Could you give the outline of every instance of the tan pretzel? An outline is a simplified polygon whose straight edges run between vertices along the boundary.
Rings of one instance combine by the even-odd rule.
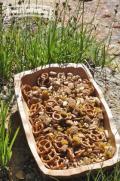
[[[55,160],[49,165],[50,168],[55,170],[56,168],[56,170],[61,169],[63,169],[65,166],[65,160],[62,158],[58,156],[57,156]]]
[[[65,79],[66,77],[64,72],[61,72],[57,74],[57,77],[61,79]]]
[[[40,100],[37,98],[33,96],[31,97],[33,98],[29,98],[27,102],[27,104],[30,110],[31,105],[34,104],[40,103]]]
[[[46,101],[45,105],[46,111],[48,114],[51,113],[53,113],[54,110],[53,109],[57,104],[58,103],[54,100],[50,100]]]
[[[52,144],[51,144],[50,140],[42,139],[41,141],[37,141],[37,146],[38,154],[42,155],[50,152],[52,148]]]
[[[52,150],[48,153],[41,155],[41,158],[43,162],[49,164],[53,163],[53,162],[56,158],[57,157],[57,153],[56,153],[55,149],[50,149]]]
[[[100,133],[98,130],[94,129],[92,130],[91,130],[89,135],[88,136],[91,140],[96,141],[105,141],[105,137],[104,134]]]
[[[44,107],[45,106],[41,105],[41,103],[35,103],[37,104],[32,104],[30,108],[30,117],[34,117],[36,115],[41,112],[44,112]]]
[[[84,88],[85,88],[83,92],[83,95],[87,95],[87,96],[91,95],[94,91],[94,88],[90,81],[86,79],[84,79],[83,82]]]
[[[76,159],[80,158],[85,151],[85,149],[79,149],[79,150],[75,152],[75,157]]]
[[[37,81],[37,85],[40,86],[45,86],[49,84],[49,77],[48,73],[43,73],[39,76],[41,77],[38,77]]]
[[[33,125],[37,122],[41,122],[42,124],[42,120],[40,116],[41,115],[36,115],[36,117],[30,117],[29,115],[29,120],[31,124],[32,125]]]
[[[52,142],[54,137],[55,136],[51,133],[48,133],[44,135],[42,133],[40,134],[39,135],[36,139],[37,143],[38,142],[42,140],[46,140],[46,139]]]
[[[67,148],[67,157],[71,160],[69,161],[73,161],[75,158],[75,156],[72,148]]]
[[[22,86],[22,91],[25,98],[26,100],[27,98],[27,102],[29,106],[33,103],[35,103],[39,101],[38,97],[39,99],[40,97],[40,91],[39,87],[35,86],[32,87],[29,85],[24,84],[26,85]]]
[[[66,151],[68,147],[68,143],[69,145],[68,139],[66,135],[57,135],[59,136],[55,137],[54,141],[54,145],[57,151],[60,152],[66,152]]]
[[[85,104],[85,107],[84,107],[86,114],[90,117],[94,117],[94,107],[93,106],[89,104]]]
[[[31,86],[27,84],[24,85],[23,84],[21,90],[22,88],[22,93],[25,94],[23,95],[27,97],[29,91],[31,91]]]
[[[52,118],[56,121],[60,121],[62,118],[61,114],[56,111],[54,111],[52,115]]]
[[[91,146],[89,140],[90,139],[84,138],[82,138],[81,145],[82,146],[85,148],[90,148]]]
[[[32,127],[33,129],[32,128],[33,134],[36,138],[42,131],[44,127],[42,123],[40,122],[42,121],[37,121],[39,122],[35,122]]]

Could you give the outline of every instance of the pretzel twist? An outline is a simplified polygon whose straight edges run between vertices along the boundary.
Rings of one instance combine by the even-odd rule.
[[[41,133],[44,127],[44,125],[40,122],[42,121],[38,121],[37,123],[36,121],[32,128],[33,128],[32,132],[33,130],[33,135],[36,137]]]
[[[43,140],[37,142],[37,147],[38,153],[41,155],[45,155],[43,154],[49,153],[52,147],[52,145],[50,141],[48,140],[43,139]]]

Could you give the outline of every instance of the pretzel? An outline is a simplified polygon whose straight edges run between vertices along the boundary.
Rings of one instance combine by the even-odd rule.
[[[53,120],[58,121],[60,121],[62,118],[61,114],[57,113],[59,112],[54,111],[52,115]]]
[[[85,148],[90,148],[91,146],[89,140],[90,139],[84,138],[82,138],[81,145],[82,146]]]
[[[41,155],[45,155],[43,154],[49,153],[52,147],[52,145],[50,141],[51,140],[42,139],[41,141],[37,141],[37,147],[38,153]]]
[[[37,104],[32,104],[30,108],[30,117],[34,117],[36,115],[40,112],[44,112],[44,106],[39,103],[35,103]]]
[[[67,78],[66,77],[64,72],[61,72],[57,74],[57,77],[63,79]]]
[[[101,134],[98,130],[93,129],[93,131],[92,129],[89,135],[88,135],[91,140],[96,141],[105,141],[105,135]]]
[[[24,97],[27,102],[29,108],[32,104],[34,104],[40,101],[41,95],[41,91],[39,87],[37,86],[35,86],[31,87],[30,85],[24,84],[26,85],[22,86],[22,90]]]
[[[57,151],[60,152],[66,152],[66,151],[68,147],[68,142],[69,144],[67,137],[63,135],[59,135],[55,138],[54,143],[54,145]]]
[[[48,140],[52,142],[53,140],[53,136],[55,136],[51,133],[48,133],[44,135],[42,133],[40,134],[39,135],[36,139],[37,143],[38,142],[42,140]]]
[[[86,79],[84,79],[83,82],[85,89],[83,93],[83,95],[85,95],[89,96],[89,95],[93,94],[94,90],[94,88],[90,81]]]
[[[27,84],[21,86],[23,87],[21,88],[22,92],[24,95],[25,96],[27,97],[28,96],[28,92],[31,91],[31,86]]]
[[[27,106],[28,104],[29,110],[31,106],[31,105],[35,104],[40,103],[40,100],[37,98],[33,96],[32,95],[30,99],[28,96]]]
[[[52,114],[54,110],[53,109],[55,105],[56,107],[57,103],[55,100],[49,100],[47,101],[46,101],[45,105],[46,111],[48,114]]]
[[[40,122],[38,121],[42,122],[41,117],[40,119],[39,115],[35,117],[30,117],[29,115],[29,120],[32,126],[37,122]]]
[[[55,170],[62,169],[65,167],[65,160],[64,159],[59,157],[58,155],[56,158],[50,165],[48,164],[50,168]]]
[[[48,86],[49,84],[49,77],[48,73],[43,73],[38,77],[37,81],[37,85],[40,86]]]
[[[37,121],[39,122],[35,122],[32,128],[33,128],[32,132],[33,130],[33,135],[36,137],[41,133],[44,127],[42,123],[40,122],[42,121]]]
[[[85,149],[79,149],[79,150],[75,152],[75,158],[77,159],[81,157],[81,156],[85,151]]]
[[[75,159],[75,156],[72,148],[67,148],[67,155],[71,162],[72,161]]]
[[[57,154],[55,150],[56,149],[51,149],[51,151],[49,153],[43,154],[41,156],[42,161],[45,163],[49,164],[53,163],[53,161],[57,158]]]

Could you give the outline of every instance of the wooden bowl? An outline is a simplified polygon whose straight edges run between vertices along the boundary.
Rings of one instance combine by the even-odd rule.
[[[95,169],[98,169],[111,166],[118,162],[118,154],[120,141],[120,137],[114,124],[113,125],[113,120],[111,112],[108,106],[100,89],[94,80],[90,72],[86,66],[82,64],[75,64],[71,63],[69,64],[61,64],[63,65],[55,64],[48,65],[41,67],[37,68],[33,70],[26,71],[15,75],[14,81],[16,97],[17,97],[18,106],[22,121],[23,126],[27,140],[28,144],[30,148],[34,158],[43,174],[56,177],[69,177],[74,175],[78,175],[84,172]],[[83,78],[90,80],[93,85],[95,89],[95,96],[98,96],[101,101],[102,108],[104,113],[104,128],[108,130],[110,139],[111,139],[112,145],[115,148],[115,152],[112,158],[104,161],[102,162],[91,164],[70,169],[62,170],[54,170],[46,168],[38,155],[35,140],[32,132],[32,128],[31,125],[29,121],[29,114],[27,105],[22,95],[21,90],[21,84],[28,84],[32,86],[34,86],[36,81],[39,74],[45,72],[50,72],[48,71],[65,72],[71,72],[76,75],[80,75],[82,79]]]

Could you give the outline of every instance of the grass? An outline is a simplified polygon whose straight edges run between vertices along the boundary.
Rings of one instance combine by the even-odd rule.
[[[25,70],[32,69],[39,66],[46,64],[57,63],[67,63],[71,62],[78,63],[88,63],[88,65],[91,61],[94,66],[101,66],[102,68],[112,62],[113,58],[110,57],[107,51],[110,43],[110,39],[108,37],[108,44],[106,48],[104,41],[97,41],[94,35],[96,30],[93,25],[93,22],[95,18],[95,13],[90,23],[85,24],[84,19],[84,1],[79,1],[77,7],[77,11],[71,13],[71,8],[68,1],[66,1],[61,5],[56,3],[55,15],[54,20],[49,21],[47,20],[43,20],[37,17],[31,18],[22,18],[21,20],[17,21],[13,19],[10,27],[6,28],[5,29],[1,20],[0,27],[1,29],[0,34],[0,38],[1,42],[0,47],[0,78],[8,81],[14,74]],[[18,133],[18,128],[16,131],[14,136],[12,140],[10,138],[10,132],[6,130],[5,125],[8,113],[8,106],[2,101],[0,101],[0,166],[7,166],[10,159],[12,155],[12,147],[16,137]],[[97,181],[120,181],[120,167],[118,163],[111,172],[101,169],[95,174],[88,173],[85,177],[80,179],[88,181],[92,180]],[[98,7],[96,7],[96,13]]]
[[[101,168],[100,170],[94,171],[90,171],[85,174],[82,176],[77,176],[74,178],[70,178],[67,180],[71,181],[75,181],[73,180],[80,181],[120,181],[120,163],[117,163],[114,167],[105,169]],[[52,180],[61,181],[61,179],[57,179],[52,177]]]
[[[0,65],[0,75],[7,79],[15,73],[25,70],[34,68],[41,65],[49,63],[67,63],[71,62],[78,63],[83,63],[87,61],[91,61],[96,65],[94,66],[99,66],[103,67],[112,61],[112,60],[109,56],[106,50],[105,44],[103,41],[99,42],[95,39],[94,32],[95,30],[93,26],[94,16],[89,24],[84,23],[84,1],[78,3],[78,10],[71,14],[71,10],[67,0],[62,5],[62,7],[56,4],[55,16],[54,21],[47,21],[49,20],[44,21],[39,18],[24,18],[20,21],[12,23],[10,27],[4,32],[4,28],[1,29],[0,38],[1,38]],[[69,13],[69,19],[67,17]],[[77,12],[81,12],[80,14]]]
[[[8,118],[8,110],[9,112],[8,106],[5,102],[0,100],[0,167],[7,167],[12,155],[12,148],[15,140],[19,130],[18,128],[12,138],[11,137],[10,130],[10,126],[7,130],[6,125]]]

